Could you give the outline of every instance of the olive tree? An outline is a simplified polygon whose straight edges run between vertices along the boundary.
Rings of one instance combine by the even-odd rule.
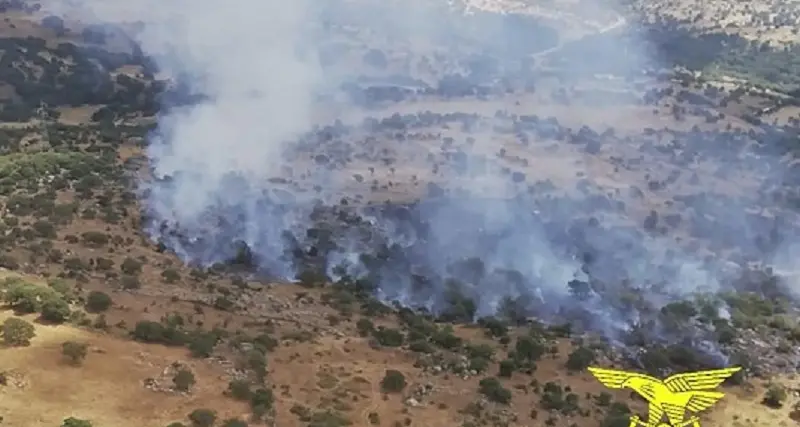
[[[30,344],[30,340],[35,336],[35,329],[32,324],[18,317],[12,317],[7,319],[6,319],[2,325],[2,333],[5,344],[12,346],[24,346]]]

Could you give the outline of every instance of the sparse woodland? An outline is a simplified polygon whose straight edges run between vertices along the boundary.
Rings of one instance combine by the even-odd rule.
[[[154,224],[137,194],[137,183],[147,175],[146,146],[162,101],[194,102],[155,77],[155,68],[141,51],[113,52],[106,49],[108,39],[125,37],[94,26],[75,32],[60,17],[42,17],[37,36],[0,38],[0,314],[0,424],[73,427],[420,426],[434,425],[487,426],[627,427],[631,413],[644,413],[646,406],[623,392],[607,391],[584,373],[595,364],[635,369],[655,375],[715,367],[720,362],[693,344],[700,340],[746,369],[726,383],[742,412],[710,415],[704,426],[723,426],[748,416],[752,426],[782,425],[800,419],[800,407],[788,376],[800,362],[800,326],[792,276],[771,266],[765,254],[774,254],[800,226],[800,172],[795,156],[800,143],[800,63],[798,45],[723,33],[727,20],[692,31],[691,20],[648,9],[659,17],[629,38],[645,36],[666,60],[638,76],[622,76],[638,90],[615,91],[615,84],[582,74],[575,64],[619,39],[600,37],[566,45],[540,64],[502,75],[498,58],[473,54],[462,65],[472,73],[440,72],[437,82],[343,86],[353,103],[368,113],[362,123],[326,125],[303,137],[289,157],[297,164],[269,181],[279,191],[307,190],[315,169],[345,177],[357,193],[342,195],[340,204],[316,207],[308,229],[287,237],[287,253],[299,273],[294,284],[258,276],[255,250],[238,241],[231,258],[213,265],[195,265],[178,258],[165,241],[155,241],[143,231]],[[419,199],[456,197],[445,181],[454,175],[467,179],[480,168],[491,170],[523,195],[503,207],[535,202],[543,220],[533,225],[582,243],[574,255],[584,275],[556,286],[582,310],[551,316],[528,295],[502,298],[495,314],[481,316],[481,289],[531,287],[524,273],[472,257],[445,266],[449,276],[412,274],[410,289],[447,289],[432,310],[419,310],[379,299],[381,287],[397,274],[397,265],[433,270],[391,244],[351,207],[398,197],[373,215],[422,229]],[[638,284],[605,273],[620,261],[614,252],[593,247],[588,230],[600,241],[613,243],[622,230],[632,237],[617,247],[623,254],[648,237],[677,240],[711,264],[721,257],[738,272],[720,288],[653,306]],[[347,232],[363,232],[363,277],[331,273],[329,258]],[[641,319],[614,342],[591,330],[599,318],[590,301],[602,301],[616,317]],[[391,70],[393,56],[376,49],[357,52],[367,69]],[[756,12],[746,26],[784,27],[797,18],[795,11],[768,18]],[[746,206],[746,226],[720,220],[730,206]],[[549,27],[529,30],[541,36],[539,51],[558,43],[557,32]],[[488,128],[496,142],[489,152],[472,150]],[[554,173],[537,158],[566,158]],[[626,112],[625,123],[604,118],[612,109]],[[17,2],[3,2],[6,13],[31,7]],[[781,176],[743,183],[778,170]],[[628,224],[606,220],[623,212]],[[228,232],[223,223],[207,237]],[[770,163],[749,160],[769,155]]]

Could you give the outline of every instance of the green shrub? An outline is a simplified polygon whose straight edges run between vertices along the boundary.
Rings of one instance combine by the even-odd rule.
[[[609,406],[609,408],[600,424],[600,427],[629,427],[630,423],[631,409],[624,403],[615,402]]]
[[[270,389],[259,388],[253,393],[250,400],[250,404],[251,410],[255,418],[260,419],[269,413],[273,409],[274,401],[274,395]]]
[[[763,404],[772,408],[779,408],[783,407],[784,403],[788,397],[788,394],[786,390],[783,386],[776,384],[771,384],[767,389],[764,397],[762,401]]]
[[[48,221],[40,220],[32,224],[32,228],[39,237],[49,239],[53,239],[57,237],[56,229],[54,225]]]
[[[508,325],[504,322],[494,317],[486,317],[479,319],[478,323],[485,328],[490,336],[495,337],[503,337],[507,336],[508,332]]]
[[[62,356],[70,363],[74,365],[80,365],[88,355],[88,344],[71,341],[67,341],[62,344]]]
[[[490,401],[502,404],[506,404],[510,403],[512,396],[511,391],[503,387],[498,378],[483,378],[479,383],[479,392],[485,396]]]
[[[540,399],[540,405],[547,410],[554,410],[559,411],[563,410],[566,404],[563,388],[554,382],[549,382],[544,385],[542,395]]]
[[[409,350],[419,353],[430,354],[435,352],[435,348],[428,341],[422,340],[417,340],[409,343]]]
[[[50,297],[42,303],[41,311],[42,319],[54,323],[62,323],[68,319],[71,313],[70,306],[63,298],[57,297]]]
[[[188,392],[195,383],[196,379],[193,373],[186,369],[179,369],[172,379],[174,385],[177,390],[185,392]]]
[[[99,247],[107,245],[109,243],[110,239],[108,235],[102,232],[96,231],[86,231],[81,236],[84,244],[88,246]]]
[[[510,378],[513,374],[513,373],[516,368],[516,363],[512,359],[507,359],[500,362],[498,376],[506,378]]]
[[[63,420],[61,427],[92,427],[92,423],[90,421],[71,417]]]
[[[121,270],[123,274],[133,276],[137,275],[141,272],[143,264],[139,261],[129,257],[124,259],[123,263],[120,266]]]
[[[544,355],[547,350],[546,346],[541,341],[528,336],[525,336],[518,338],[515,344],[515,355],[519,358],[526,361],[537,361]]]
[[[399,371],[389,369],[391,370],[387,370],[381,382],[381,387],[384,392],[389,393],[397,393],[401,392],[407,385],[405,376]]]
[[[3,322],[2,327],[2,333],[4,342],[10,346],[24,346],[30,344],[30,340],[35,336],[35,329],[32,324],[22,319],[15,317],[10,317]]]
[[[226,297],[220,296],[215,299],[214,304],[214,308],[215,308],[221,311],[232,311],[235,307],[235,303]]]
[[[227,393],[233,398],[237,400],[246,401],[250,399],[252,395],[251,387],[249,382],[245,380],[234,380],[229,383]]]
[[[141,283],[138,277],[133,275],[123,275],[120,279],[120,285],[122,289],[127,290],[135,290],[141,288]]]
[[[164,279],[166,283],[174,283],[180,280],[181,276],[179,272],[175,269],[173,268],[169,268],[164,270],[161,274],[162,278]]]
[[[271,352],[279,346],[279,341],[267,333],[262,333],[255,337],[252,342],[256,349],[258,349],[263,353]]]
[[[375,328],[373,322],[365,318],[360,318],[356,323],[356,327],[360,336],[366,337],[373,333]]]
[[[586,347],[579,347],[571,352],[568,357],[566,364],[567,369],[571,371],[582,371],[588,368],[595,360],[595,355],[593,351]]]
[[[22,314],[26,314],[38,312],[41,306],[40,299],[45,296],[44,293],[45,288],[30,283],[19,281],[14,281],[9,284],[3,297],[4,301],[15,311]],[[49,288],[48,291],[53,292]]]
[[[597,405],[601,407],[607,407],[611,404],[612,400],[612,395],[607,392],[602,392],[598,395],[597,395],[595,400]]]
[[[100,291],[91,291],[87,297],[85,306],[87,311],[93,313],[97,313],[105,311],[109,309],[113,303],[111,297],[105,293]]]
[[[389,328],[380,327],[373,332],[373,336],[380,345],[387,347],[398,347],[403,345],[404,341],[404,337],[402,333],[398,330]]]
[[[206,358],[210,357],[214,350],[214,349],[218,342],[218,336],[213,333],[199,333],[194,335],[190,341],[188,347],[193,357],[200,358]]]
[[[225,420],[222,425],[222,427],[248,427],[248,424],[244,421],[243,421],[239,419],[233,418],[231,419]]]
[[[481,373],[486,371],[489,365],[490,361],[489,359],[484,357],[477,356],[469,358],[468,370],[475,371]]]
[[[188,417],[191,422],[193,427],[211,427],[215,423],[217,419],[217,415],[215,411],[208,409],[197,409],[190,413]]]
[[[164,325],[160,323],[151,321],[139,321],[135,326],[131,334],[135,340],[148,343],[156,343],[168,345],[185,345],[187,338],[187,334],[179,329],[176,325]]]

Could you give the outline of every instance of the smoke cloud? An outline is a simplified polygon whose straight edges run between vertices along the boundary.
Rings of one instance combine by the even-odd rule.
[[[605,2],[592,3],[591,16],[610,16],[599,24],[586,16],[562,13],[558,18],[591,34],[583,39],[547,32],[538,18],[494,13],[453,13],[453,5],[424,2],[388,3],[232,0],[227,2],[96,0],[50,6],[59,13],[93,22],[141,22],[130,34],[157,65],[160,73],[176,80],[185,93],[199,95],[193,102],[164,109],[147,151],[155,178],[141,184],[152,236],[190,262],[207,265],[241,255],[242,244],[262,272],[290,279],[311,268],[340,280],[368,277],[378,297],[447,314],[462,294],[477,303],[464,314],[470,318],[511,311],[556,320],[568,320],[616,339],[675,298],[727,289],[743,263],[766,252],[752,250],[754,240],[776,225],[768,219],[749,220],[745,210],[758,203],[757,196],[696,197],[679,194],[667,205],[706,221],[685,225],[712,243],[691,248],[692,237],[661,232],[664,219],[648,217],[649,205],[662,196],[641,195],[649,180],[667,186],[694,174],[712,183],[704,190],[727,195],[714,173],[743,174],[777,165],[777,158],[743,160],[733,142],[745,135],[704,136],[686,132],[663,133],[661,140],[679,147],[669,153],[619,135],[613,145],[634,147],[623,153],[641,161],[617,167],[630,180],[604,185],[608,178],[583,147],[601,138],[592,130],[578,130],[584,120],[591,121],[598,111],[563,106],[568,123],[524,113],[527,107],[545,116],[548,111],[530,103],[519,108],[487,88],[496,108],[515,112],[480,116],[475,102],[425,103],[425,93],[479,92],[502,80],[540,85],[532,76],[531,62],[570,70],[551,76],[567,82],[607,72],[625,76],[629,82],[614,80],[616,87],[631,89],[647,70],[663,64],[641,31],[618,34],[628,23]],[[429,151],[447,158],[417,202],[387,207],[356,200],[351,191],[369,189],[371,176],[363,162],[330,154],[348,142],[368,144],[383,138],[417,153],[403,160],[374,164],[379,174],[413,180],[403,169],[417,166]],[[330,41],[328,32],[360,25],[363,39],[383,47],[401,45],[382,60],[405,70],[406,83],[393,86],[414,86],[417,101],[370,111],[338,90],[363,80],[370,67],[345,61],[354,46]],[[442,127],[442,137],[453,135],[454,149],[425,148],[394,136],[431,127]],[[510,147],[529,156],[528,169],[499,162],[497,134],[517,141]],[[616,114],[604,115],[607,127],[627,128],[634,119],[621,106]],[[564,160],[535,145],[554,140],[567,147]],[[742,260],[731,268],[723,253],[733,246],[743,250]],[[598,108],[612,113],[617,107],[607,95]],[[377,72],[371,77],[397,82],[398,76]],[[431,73],[413,58],[425,52]],[[614,153],[608,145],[595,151],[605,158]],[[352,183],[353,173],[368,176],[364,182]],[[640,229],[647,217],[652,224],[650,232]],[[336,206],[341,197],[351,197],[347,206]],[[311,182],[301,189],[294,181]],[[464,143],[466,131],[474,140]]]
[[[231,2],[155,1],[76,1],[50,4],[46,7],[55,13],[90,24],[102,23],[121,25],[156,65],[159,75],[174,81],[177,88],[164,102],[189,104],[165,110],[160,117],[157,131],[152,137],[147,151],[155,181],[142,183],[148,213],[160,223],[178,224],[194,237],[200,237],[228,209],[245,216],[242,233],[251,236],[263,233],[273,227],[260,227],[259,190],[267,178],[279,175],[286,144],[311,126],[315,93],[324,81],[316,56],[306,48],[313,29],[308,2],[244,1]],[[186,253],[177,242],[172,248],[186,258],[206,264],[230,256],[230,251],[214,252],[230,246],[230,242],[216,242],[202,253]],[[280,237],[280,229],[256,238],[260,241]],[[253,238],[240,237],[249,244],[256,244]],[[185,103],[175,97],[191,98],[193,102]],[[158,228],[151,230],[157,236]]]

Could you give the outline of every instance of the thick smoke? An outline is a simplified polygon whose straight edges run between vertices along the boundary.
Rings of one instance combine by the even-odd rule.
[[[445,52],[441,66],[468,70],[462,77],[444,76],[437,82],[416,79],[429,90],[461,85],[480,87],[505,76],[523,77],[530,64],[544,60],[534,52],[558,49],[585,60],[571,63],[568,72],[556,76],[564,80],[611,72],[635,78],[660,60],[642,39],[618,39],[615,30],[626,24],[621,16],[595,26],[591,42],[542,37],[524,19],[500,14],[451,15],[445,3],[438,7],[407,4],[293,1],[289,2],[241,0],[222,2],[96,0],[61,7],[64,14],[104,22],[141,22],[132,36],[165,76],[177,79],[184,94],[199,95],[188,104],[164,109],[148,149],[154,177],[143,184],[143,195],[153,237],[191,262],[206,265],[241,256],[245,244],[247,259],[267,274],[290,279],[311,269],[341,280],[369,277],[379,297],[448,314],[461,294],[477,302],[452,318],[477,317],[504,311],[556,320],[569,320],[617,339],[634,324],[646,324],[643,313],[655,311],[677,297],[726,289],[730,266],[712,251],[689,250],[673,237],[641,231],[637,207],[626,206],[593,188],[594,172],[589,166],[554,165],[550,158],[531,158],[533,166],[571,177],[582,171],[588,179],[583,187],[563,189],[570,197],[553,196],[550,192],[509,179],[504,167],[486,159],[497,152],[491,130],[511,123],[514,131],[581,144],[598,138],[589,131],[565,138],[552,122],[534,116],[483,120],[469,114],[393,116],[390,110],[383,121],[353,121],[347,113],[359,109],[351,105],[330,107],[328,95],[362,75],[361,66],[331,65],[338,53],[325,43],[325,28],[347,22],[365,26],[369,40],[404,43],[412,53]],[[475,131],[475,142],[453,158],[456,166],[444,169],[419,202],[402,206],[362,206],[359,202],[333,207],[351,186],[348,173],[336,172],[323,159],[297,155],[367,131],[381,138],[428,122]],[[745,215],[746,199],[696,200],[686,196],[684,205],[718,215],[707,239],[749,249],[768,224],[755,228]],[[725,172],[747,167],[733,157],[712,166]],[[276,185],[301,178],[314,184],[303,191]],[[608,116],[608,126],[623,125],[632,119],[624,112]],[[597,3],[592,16],[614,15],[612,8]],[[728,148],[722,143],[704,153],[716,158]],[[341,118],[343,122],[327,125],[320,118]],[[587,17],[560,17],[574,24]],[[688,161],[697,172],[708,165]],[[629,182],[627,186],[647,186],[648,182]],[[648,155],[669,157],[653,149]]]
[[[286,144],[311,127],[315,93],[324,81],[315,53],[307,49],[314,28],[307,2],[302,0],[289,3],[273,1],[196,2],[192,1],[88,1],[48,4],[49,9],[66,17],[96,23],[122,24],[145,54],[153,59],[159,74],[175,82],[177,87],[164,101],[170,104],[189,104],[166,109],[159,118],[158,130],[152,136],[147,153],[155,180],[142,183],[147,211],[157,225],[163,222],[181,226],[190,236],[200,237],[221,218],[241,224],[238,237],[257,248],[265,240],[272,249],[280,240],[280,224],[260,223],[271,220],[261,210],[260,186],[268,178],[279,175]],[[186,258],[205,264],[230,257],[230,242],[214,242],[207,251],[188,253],[177,242],[170,247]],[[243,217],[225,218],[233,210]],[[161,231],[156,228],[151,231],[156,238]],[[266,252],[264,256],[271,257],[276,252]]]

